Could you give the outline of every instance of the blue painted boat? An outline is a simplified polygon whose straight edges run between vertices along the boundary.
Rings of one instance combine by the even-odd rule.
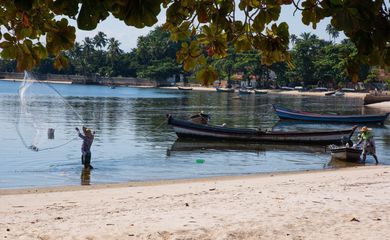
[[[383,114],[361,115],[346,115],[324,114],[313,113],[311,112],[297,111],[286,108],[279,106],[273,105],[274,110],[280,119],[298,120],[305,121],[329,122],[352,123],[362,123],[381,124],[383,125],[390,113]]]

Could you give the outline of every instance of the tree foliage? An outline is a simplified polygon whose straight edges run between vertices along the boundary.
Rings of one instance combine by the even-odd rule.
[[[293,4],[302,17],[302,22],[315,28],[320,21],[327,17],[331,17],[331,25],[338,31],[342,31],[356,45],[357,53],[350,61],[350,75],[357,75],[354,66],[364,62],[374,65],[390,65],[390,26],[389,11],[384,0],[368,0],[364,1],[348,0],[236,0],[145,0],[141,1],[125,0],[2,0],[0,7],[0,23],[1,29],[0,38],[1,58],[17,59],[17,69],[31,69],[48,56],[54,56],[54,63],[57,68],[63,67],[67,62],[61,51],[70,49],[75,43],[75,28],[70,25],[64,16],[77,20],[77,27],[84,30],[90,30],[95,29],[97,25],[111,14],[128,25],[140,28],[154,25],[162,8],[166,9],[166,22],[163,26],[170,31],[174,40],[183,42],[178,58],[183,64],[183,68],[187,70],[196,67],[200,68],[208,63],[201,52],[207,50],[208,57],[221,58],[227,55],[228,46],[233,46],[236,52],[255,50],[260,53],[262,63],[269,65],[274,62],[283,61],[290,62],[290,56],[288,52],[289,40],[288,24],[284,22],[277,23],[283,5]],[[205,71],[211,70],[209,66],[204,66]],[[242,18],[237,17],[237,12],[241,12]],[[103,42],[99,42],[99,46],[104,47]]]

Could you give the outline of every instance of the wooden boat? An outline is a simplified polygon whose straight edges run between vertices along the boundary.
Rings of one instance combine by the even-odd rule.
[[[239,94],[244,95],[253,93],[253,90],[245,89],[239,89]]]
[[[383,124],[386,120],[390,113],[383,114],[361,115],[345,115],[325,114],[321,114],[301,111],[297,111],[282,107],[273,105],[274,110],[280,119],[286,119],[306,121],[330,122],[353,123],[368,123]]]
[[[255,90],[255,94],[266,94],[269,92],[265,90],[255,89],[254,92]]]
[[[290,91],[294,90],[294,88],[285,86],[283,86],[279,89],[286,91]]]
[[[327,92],[323,95],[328,96],[334,95],[336,91],[330,91],[328,92]]]
[[[178,86],[177,88],[180,90],[193,90],[193,88],[192,87]]]
[[[331,153],[332,157],[333,158],[341,160],[353,162],[357,162],[360,161],[360,157],[362,153],[362,149],[358,148],[354,148],[342,146],[329,145],[331,146],[328,147]]]
[[[219,92],[226,92],[231,93],[235,91],[233,88],[216,88],[216,91]]]
[[[206,124],[195,124],[189,121],[175,119],[170,115],[168,115],[168,124],[172,126],[175,132],[179,138],[189,138],[196,139],[200,138],[207,139],[234,140],[246,141],[269,142],[286,142],[300,143],[302,142],[314,144],[325,143],[339,143],[343,137],[350,138],[357,126],[349,129],[338,130],[318,131],[265,131],[258,129],[231,128],[222,126],[214,126]]]
[[[342,88],[341,91],[344,92],[355,92],[357,91],[353,88]]]
[[[335,96],[344,96],[345,94],[345,93],[341,91],[337,91],[332,95]]]
[[[390,95],[375,95],[367,94],[364,98],[364,105],[372,104],[386,101],[390,101]]]
[[[324,92],[328,91],[328,89],[324,87],[317,87],[315,88],[311,91],[318,92]]]

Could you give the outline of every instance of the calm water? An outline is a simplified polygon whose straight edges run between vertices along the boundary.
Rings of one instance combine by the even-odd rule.
[[[211,113],[213,125],[225,123],[229,126],[240,127],[271,128],[291,130],[296,129],[333,129],[351,127],[347,125],[278,123],[278,119],[271,109],[271,104],[275,103],[294,108],[314,111],[357,114],[368,113],[377,113],[381,110],[362,108],[360,100],[337,97],[295,97],[274,95],[254,96],[244,96],[242,100],[232,100],[233,94],[224,93],[188,92],[169,90],[128,88],[123,87],[112,89],[107,87],[75,85],[51,85],[67,100],[65,101],[51,88],[34,84],[31,88],[31,94],[26,98],[32,120],[20,114],[20,99],[17,93],[20,83],[10,82],[0,82],[0,123],[3,129],[0,138],[0,188],[17,188],[21,187],[71,185],[166,179],[195,178],[200,177],[318,169],[347,166],[343,163],[330,161],[330,154],[325,152],[323,147],[270,145],[260,144],[235,144],[179,141],[170,127],[165,124],[165,114],[170,113],[179,118],[186,118],[192,114],[201,111]],[[82,125],[81,119],[91,128],[96,131],[95,141],[92,147],[92,165],[96,168],[90,172],[83,172],[80,162],[80,139],[73,140],[76,136],[75,127]],[[381,164],[390,164],[390,133],[388,127],[371,126],[374,128],[378,155]],[[44,129],[53,123],[56,130],[54,140],[48,140],[46,134],[39,134],[47,139],[38,140],[42,151],[35,152],[25,147],[33,141],[36,128]],[[366,164],[372,165],[374,160],[369,157]],[[204,159],[204,164],[196,163],[196,159]],[[34,128],[34,122],[39,125]]]

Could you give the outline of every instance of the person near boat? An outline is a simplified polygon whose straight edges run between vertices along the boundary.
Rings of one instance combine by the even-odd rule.
[[[81,149],[82,152],[81,161],[84,166],[84,168],[89,169],[93,169],[93,168],[90,163],[91,163],[91,153],[90,149],[94,139],[94,136],[95,132],[91,133],[93,132],[89,129],[83,126],[82,129],[84,134],[80,133],[80,131],[77,127],[75,128],[78,133],[78,135],[83,141]]]
[[[367,155],[372,155],[374,158],[377,164],[378,164],[378,159],[376,155],[376,151],[374,137],[371,129],[370,129],[366,126],[365,126],[360,129],[360,132],[358,136],[358,142],[354,145],[355,147],[361,144],[362,144],[363,153],[362,151],[363,159],[362,157],[363,162],[365,162]]]

